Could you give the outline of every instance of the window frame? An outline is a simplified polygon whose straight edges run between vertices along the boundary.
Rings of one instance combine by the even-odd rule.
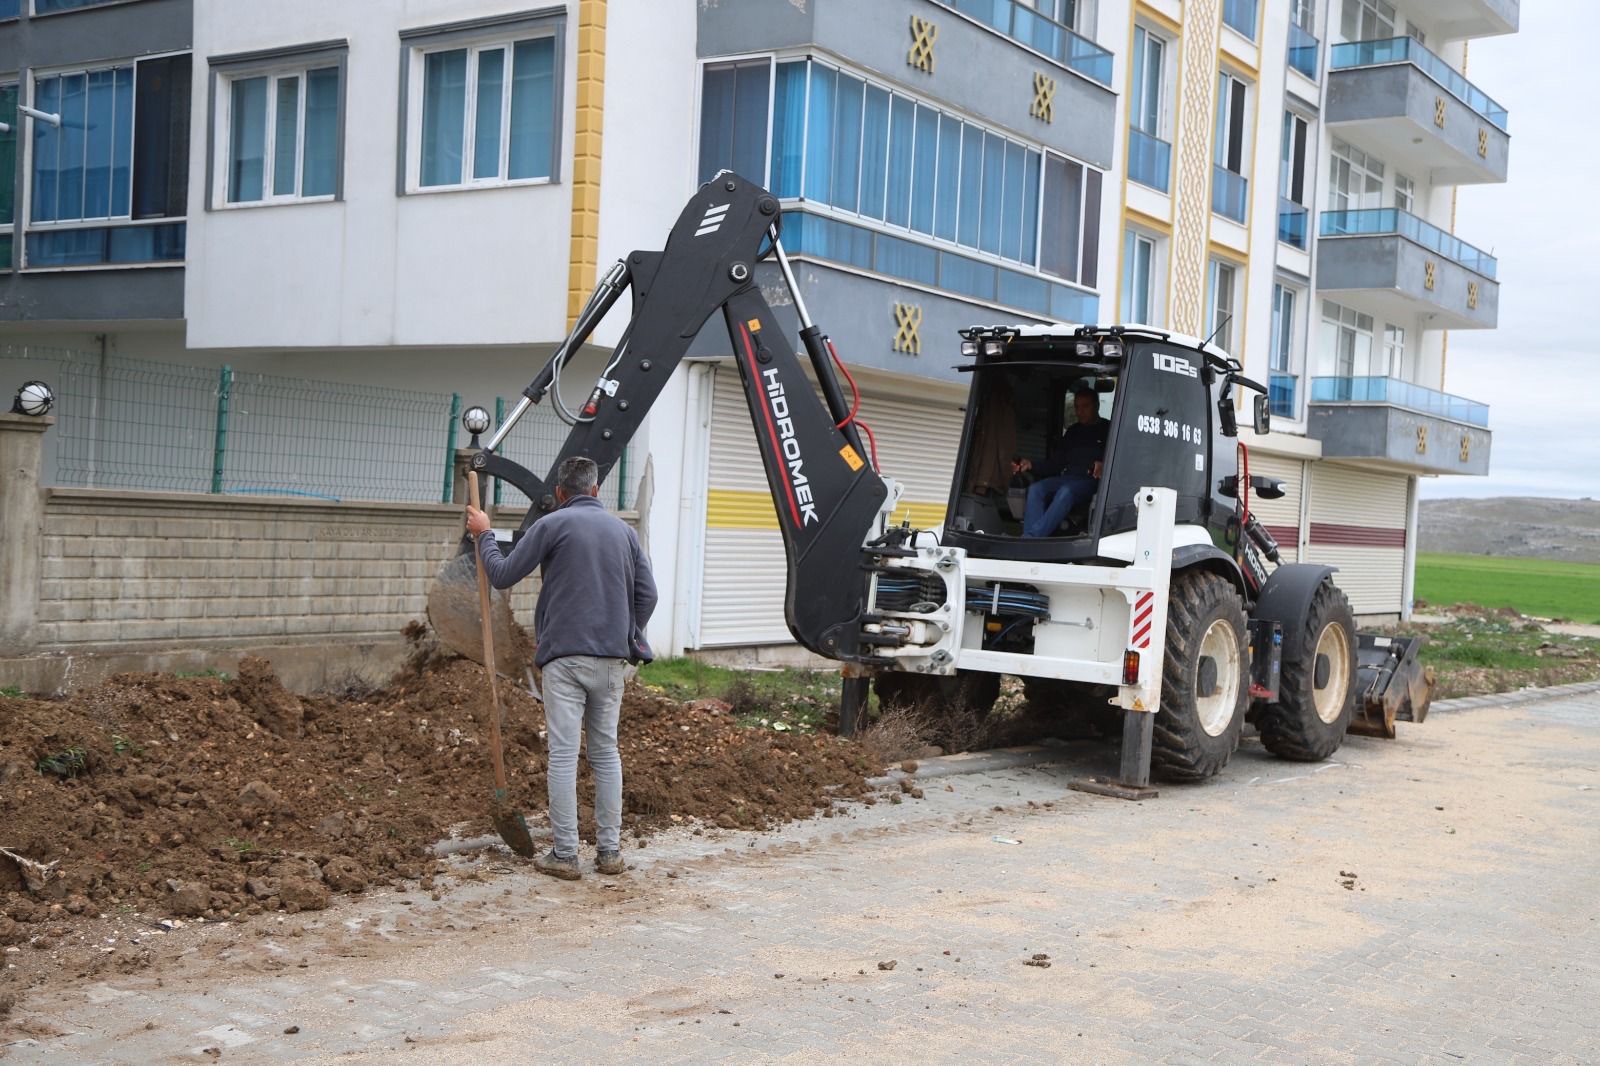
[[[187,259],[158,259],[124,262],[93,262],[39,265],[29,262],[27,244],[30,233],[56,233],[76,230],[129,229],[187,224],[189,211],[186,196],[184,214],[133,218],[133,174],[138,143],[138,86],[140,64],[189,56],[191,77],[193,70],[193,49],[184,48],[131,56],[102,59],[87,65],[81,62],[33,67],[19,72],[19,102],[22,98],[20,84],[27,83],[29,100],[36,103],[38,79],[132,67],[133,101],[130,107],[133,134],[130,144],[130,181],[129,214],[88,219],[31,220],[34,194],[33,172],[35,136],[19,137],[19,156],[23,181],[15,199],[15,213],[21,224],[14,226],[14,271],[36,274],[86,271],[183,268]],[[75,13],[78,9],[50,13],[47,17]],[[192,150],[183,154],[186,167],[191,162]],[[186,186],[192,174],[185,174]]]
[[[1130,60],[1130,105],[1136,101],[1139,105],[1139,110],[1143,111],[1152,74],[1148,57],[1149,46],[1153,43],[1159,46],[1160,60],[1154,73],[1157,107],[1155,130],[1146,129],[1136,121],[1130,120],[1130,127],[1158,139],[1171,142],[1171,110],[1168,88],[1172,81],[1168,69],[1173,41],[1163,33],[1142,22],[1136,22],[1134,30],[1134,50],[1143,62],[1135,67],[1136,60]],[[1142,85],[1136,75],[1140,69],[1145,75]],[[1144,49],[1140,49],[1140,34],[1144,35]]]
[[[1219,84],[1214,125],[1213,163],[1247,180],[1250,176],[1251,148],[1250,144],[1251,122],[1250,110],[1252,82],[1228,69],[1218,69]],[[1238,169],[1228,164],[1236,153],[1238,157]],[[1225,87],[1228,95],[1226,117],[1223,112]]]
[[[1235,326],[1240,320],[1239,312],[1241,267],[1237,262],[1212,255],[1207,264],[1206,299],[1207,320],[1206,334],[1210,342],[1231,355],[1236,355],[1232,345]],[[1221,281],[1226,278],[1227,299],[1225,308],[1219,300]],[[1220,320],[1223,313],[1228,316],[1225,322]]]
[[[561,184],[562,180],[567,12],[565,5],[399,31],[401,84],[396,192],[401,196],[459,193],[491,189]],[[500,174],[509,174],[510,110],[515,44],[544,37],[552,39],[550,172],[547,176],[472,178],[475,135],[477,69],[476,56],[485,51],[504,48],[507,59],[503,75]],[[468,52],[467,80],[464,89],[462,181],[453,184],[421,185],[421,154],[425,82],[424,64],[428,55],[464,49]]]
[[[1311,121],[1292,108],[1286,108],[1284,114],[1284,132],[1281,138],[1279,196],[1301,207],[1311,207],[1308,196],[1312,182],[1311,151]]]
[[[1159,304],[1156,281],[1163,251],[1163,236],[1134,226],[1125,226],[1121,256],[1125,264],[1118,279],[1119,289],[1118,298],[1119,318],[1127,325],[1160,326],[1161,308]],[[1137,289],[1137,255],[1141,245],[1149,246],[1148,274],[1144,280],[1146,313],[1143,317],[1134,314],[1135,293]]]
[[[141,0],[98,0],[78,6],[43,12],[38,11],[38,0],[22,0],[21,6],[25,8],[29,19],[49,18],[76,14],[85,11],[95,10],[100,8],[122,6],[134,3],[141,2]]]
[[[1388,164],[1384,161],[1335,136],[1330,145],[1329,157],[1330,165],[1327,210],[1334,211],[1364,210],[1381,207],[1388,174]],[[1358,179],[1361,187],[1352,194],[1339,180],[1341,163],[1351,178]],[[1349,202],[1337,203],[1335,197],[1346,197]],[[1376,189],[1369,187],[1375,182]]]
[[[21,122],[13,115],[8,124],[12,127],[9,135],[13,140],[13,166],[9,178],[12,182],[12,221],[0,223],[0,235],[10,239],[11,247],[10,254],[0,259],[0,273],[10,273],[15,269],[19,231],[17,219],[23,208],[23,197],[16,183],[17,172],[24,159],[24,151]],[[22,79],[20,72],[0,73],[0,90],[10,88],[16,95],[17,103],[21,102]],[[23,187],[27,185],[26,176],[30,170],[23,169],[24,178]]]
[[[208,58],[206,181],[205,211],[231,210],[343,201],[344,197],[344,172],[348,102],[348,39],[339,39]],[[337,68],[338,80],[333,193],[310,196],[295,194],[275,195],[272,191],[276,133],[277,81],[282,77],[297,74],[300,80],[296,150],[295,189],[304,187],[303,160],[309,72]],[[230,202],[228,198],[228,176],[232,129],[232,93],[235,83],[257,77],[267,77],[266,152],[263,161],[263,195],[259,200]]]

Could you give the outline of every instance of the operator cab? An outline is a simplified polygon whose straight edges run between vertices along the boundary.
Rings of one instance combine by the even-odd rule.
[[[1225,469],[1213,470],[1212,440],[1224,378],[1210,364],[1227,357],[1199,342],[1145,327],[1052,326],[984,327],[963,331],[962,351],[972,378],[956,477],[942,541],[979,557],[1042,561],[1118,561],[1101,541],[1135,529],[1134,497],[1143,486],[1167,486],[1178,492],[1177,522],[1214,527],[1211,539],[1228,551],[1233,500],[1215,499],[1217,480],[1235,472],[1232,447],[1218,448]],[[1071,506],[1048,509],[1066,480]],[[1091,476],[1092,453],[1104,439],[1097,476]],[[1038,475],[1057,478],[1034,489]]]

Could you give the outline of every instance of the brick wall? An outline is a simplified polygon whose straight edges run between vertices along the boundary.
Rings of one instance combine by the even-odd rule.
[[[159,643],[224,642],[235,644],[394,639],[408,620],[425,617],[426,587],[454,549],[460,529],[460,509],[448,505],[322,502],[309,500],[51,489],[45,501],[40,592],[34,640],[44,647],[133,642]],[[520,621],[529,626],[536,582],[527,582],[515,592],[512,603]],[[497,526],[515,525],[521,514],[503,509],[496,517]]]

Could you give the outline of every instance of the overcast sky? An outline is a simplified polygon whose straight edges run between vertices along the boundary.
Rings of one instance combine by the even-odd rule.
[[[1498,256],[1501,287],[1497,331],[1453,331],[1449,337],[1446,391],[1488,403],[1493,440],[1489,476],[1424,478],[1419,486],[1424,497],[1522,495],[1600,498],[1600,253],[1600,121],[1594,82],[1600,71],[1594,48],[1592,0],[1523,0],[1518,34],[1471,42],[1467,77],[1509,111],[1509,180],[1505,184],[1461,186],[1457,209],[1456,235]]]

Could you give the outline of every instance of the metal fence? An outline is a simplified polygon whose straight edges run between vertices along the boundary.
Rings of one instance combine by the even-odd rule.
[[[6,380],[42,379],[55,390],[57,425],[48,439],[54,461],[47,461],[46,480],[60,486],[389,501],[451,502],[454,449],[469,442],[458,421],[464,404],[459,394],[423,392],[152,361],[71,349],[39,346],[0,346],[0,367]],[[568,431],[547,405],[530,410],[501,448],[506,456],[542,476],[556,457]],[[606,503],[621,510],[630,505],[637,476],[626,453],[602,493]],[[494,502],[519,507],[527,502],[520,490],[496,483]],[[496,425],[512,404],[502,397],[495,402]]]

